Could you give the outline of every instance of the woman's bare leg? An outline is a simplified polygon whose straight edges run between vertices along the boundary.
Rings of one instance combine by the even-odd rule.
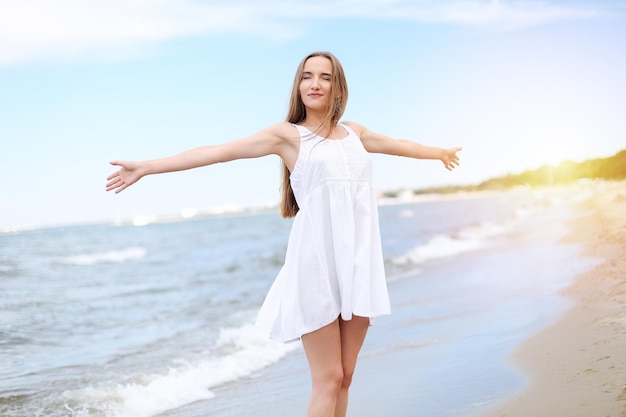
[[[307,417],[345,417],[348,403],[348,392],[356,365],[358,355],[366,335],[369,324],[369,318],[354,316],[351,320],[345,321],[340,318],[329,325],[311,333],[302,336],[302,341],[309,365],[312,381],[312,392],[308,408]]]
[[[307,417],[331,417],[335,416],[335,410],[338,394],[342,386],[343,376],[341,345],[341,339],[339,321],[335,319],[333,323],[315,331],[302,336],[302,341],[309,365],[312,382],[312,391],[308,407]]]
[[[370,322],[369,318],[356,316],[353,315],[352,319],[348,321],[344,321],[343,319],[339,319],[339,323],[341,338],[341,351],[343,375],[342,383],[337,398],[334,417],[345,417],[348,403],[348,393],[352,378],[356,365],[358,355],[364,341]]]

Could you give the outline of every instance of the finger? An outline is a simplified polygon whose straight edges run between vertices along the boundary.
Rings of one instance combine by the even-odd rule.
[[[118,178],[118,179],[113,180],[106,184],[106,187],[107,191],[120,187],[120,186],[124,185],[124,181]]]
[[[118,188],[122,186],[124,184],[122,183],[114,183],[112,184],[108,184],[106,188],[107,191],[110,191]]]
[[[120,182],[122,180],[118,177],[117,177],[110,179],[110,180],[106,185],[107,187],[111,186]]]
[[[119,171],[116,172],[112,174],[107,177],[107,180],[112,180],[114,178],[119,176]]]

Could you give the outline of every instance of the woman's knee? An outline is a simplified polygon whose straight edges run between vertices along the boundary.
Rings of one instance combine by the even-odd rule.
[[[331,393],[336,393],[342,388],[344,380],[344,375],[342,367],[335,367],[332,369],[330,369],[326,372],[319,378],[314,383],[318,388]]]
[[[343,369],[342,376],[341,384],[341,388],[345,389],[349,388],[352,382],[353,375],[354,373],[354,369]]]

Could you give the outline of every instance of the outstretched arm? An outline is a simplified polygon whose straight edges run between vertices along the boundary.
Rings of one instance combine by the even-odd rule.
[[[118,193],[124,190],[146,175],[186,170],[239,159],[254,158],[272,154],[276,154],[288,160],[290,156],[290,150],[293,146],[293,141],[287,140],[290,134],[293,135],[288,124],[281,123],[263,130],[249,137],[214,146],[204,146],[189,150],[176,155],[158,159],[143,161],[112,161],[110,164],[121,167],[107,178],[106,190]]]
[[[462,149],[461,147],[443,148],[424,145],[408,140],[400,139],[396,139],[380,134],[371,131],[363,126],[353,122],[344,122],[353,129],[361,139],[364,146],[368,152],[408,157],[419,159],[428,159],[441,160],[447,170],[451,170],[458,166],[460,162],[457,153]]]

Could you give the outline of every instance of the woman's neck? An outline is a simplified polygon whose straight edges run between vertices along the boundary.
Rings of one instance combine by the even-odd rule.
[[[311,115],[307,115],[307,117],[300,123],[304,126],[311,131],[318,133],[324,136],[329,136],[332,132],[336,126],[329,121],[325,121],[322,116]]]

